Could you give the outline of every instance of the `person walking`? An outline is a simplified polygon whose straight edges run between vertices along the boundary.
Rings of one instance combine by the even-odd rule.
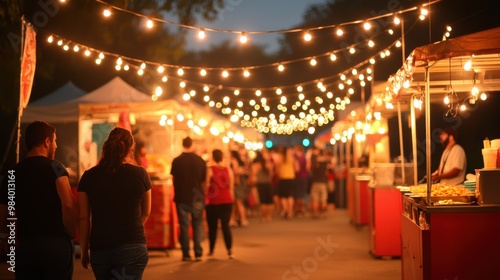
[[[171,174],[173,177],[174,193],[174,201],[176,205],[177,214],[180,227],[180,240],[182,251],[182,261],[189,261],[192,259],[190,255],[189,220],[189,216],[191,216],[191,224],[193,232],[193,237],[195,260],[200,261],[203,253],[201,242],[203,235],[203,213],[205,206],[204,184],[206,179],[206,162],[192,150],[193,140],[189,137],[182,139],[183,152],[172,161],[171,170]]]
[[[295,182],[295,173],[299,168],[298,161],[295,159],[293,150],[286,147],[281,147],[277,164],[278,164],[278,172],[279,176],[278,189],[278,194],[280,198],[282,205],[282,211],[281,216],[284,218],[292,218],[294,213],[294,198],[293,194]]]
[[[77,219],[77,207],[72,194],[69,182],[69,174],[61,163],[54,159],[57,146],[55,128],[45,122],[36,121],[29,124],[25,133],[25,141],[28,152],[25,158],[8,171],[1,184],[0,201],[0,216],[2,235],[2,244],[7,241],[7,226],[9,226],[11,237],[14,230],[16,239],[14,244],[9,245],[10,250],[15,249],[15,279],[72,279],[73,269],[74,248],[72,239],[75,235]],[[6,220],[13,217],[12,206],[15,210],[15,220]]]
[[[116,126],[110,133],[102,148],[101,158],[97,165],[84,172],[78,187],[79,211],[79,234],[81,250],[81,263],[84,268],[90,268],[89,263],[97,280],[109,280],[118,276],[140,279],[149,260],[144,229],[144,224],[149,216],[151,208],[151,182],[148,174],[144,168],[136,165],[134,158],[134,150],[135,144],[132,134],[127,130]]]
[[[232,236],[229,222],[231,215],[234,198],[234,176],[231,169],[223,163],[223,152],[216,148],[212,153],[214,164],[207,168],[206,187],[207,185],[206,198],[207,196],[206,217],[208,226],[209,242],[209,256],[214,255],[214,249],[217,237],[218,223],[220,222],[223,234],[225,244],[229,258],[233,259],[232,246]]]
[[[247,218],[246,207],[246,203],[248,198],[249,192],[247,184],[247,180],[248,176],[245,163],[241,157],[237,150],[231,150],[231,168],[232,168],[235,180],[235,208],[233,212],[233,216],[232,220],[230,224],[234,226],[238,224],[243,227],[248,226],[249,223]]]
[[[311,166],[312,181],[310,197],[311,197],[311,203],[312,217],[315,218],[325,217],[326,213],[328,190],[327,183],[328,185],[328,177],[327,173],[330,162],[329,158],[325,155],[325,151],[322,149],[320,149],[317,156],[312,159]]]
[[[257,187],[259,198],[260,206],[261,222],[268,222],[272,220],[273,210],[273,192],[271,184],[274,173],[274,166],[270,159],[269,153],[266,149],[262,151],[256,151],[256,155],[251,165],[251,172],[250,176]]]

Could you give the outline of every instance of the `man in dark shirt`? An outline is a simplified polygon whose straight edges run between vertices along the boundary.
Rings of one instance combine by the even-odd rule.
[[[189,251],[189,215],[191,215],[191,223],[193,231],[193,238],[195,257],[197,261],[201,260],[202,252],[201,241],[203,233],[203,212],[205,205],[205,199],[203,185],[206,178],[206,162],[192,151],[192,138],[186,137],[182,142],[184,150],[181,154],[173,160],[171,168],[171,174],[173,177],[174,193],[175,191],[174,201],[176,204],[178,218],[180,226],[180,241],[183,254],[182,261],[192,260]]]
[[[75,235],[77,219],[77,208],[70,188],[68,172],[60,162],[54,160],[55,151],[57,147],[56,140],[55,128],[44,122],[36,121],[27,126],[26,132],[26,146],[28,151],[27,156],[12,169],[7,174],[2,182],[0,193],[0,228],[3,232],[7,230],[10,255],[9,260],[9,270],[16,272],[16,279],[72,279],[74,250],[72,239]]]

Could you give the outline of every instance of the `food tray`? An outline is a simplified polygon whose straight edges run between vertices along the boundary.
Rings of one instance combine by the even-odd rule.
[[[476,203],[476,197],[474,196],[431,196],[430,199],[430,205],[441,206],[452,206],[475,205]],[[424,206],[428,206],[427,201],[427,197],[418,196],[410,193],[407,193],[409,194],[405,194],[410,198],[411,198],[417,203]],[[443,201],[451,201],[454,203],[452,204],[442,204]]]

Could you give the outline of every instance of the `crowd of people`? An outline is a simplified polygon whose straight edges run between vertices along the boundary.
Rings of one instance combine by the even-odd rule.
[[[102,147],[101,157],[97,165],[85,171],[79,182],[77,200],[73,195],[69,184],[68,173],[62,164],[54,159],[57,146],[55,128],[41,120],[28,125],[25,138],[28,155],[3,178],[0,190],[0,213],[2,245],[7,243],[9,217],[15,214],[17,218],[15,247],[16,259],[15,265],[16,279],[72,279],[74,248],[73,243],[78,227],[81,265],[85,268],[91,268],[96,279],[110,279],[116,274],[125,273],[135,279],[141,279],[149,258],[146,243],[144,225],[151,212],[151,182],[145,167],[147,163],[144,143],[137,143],[130,131],[119,127],[112,129]],[[310,216],[314,218],[326,217],[327,203],[333,203],[333,176],[334,160],[327,151],[315,148],[306,151],[300,146],[250,152],[242,148],[226,152],[214,148],[208,161],[196,154],[191,137],[182,139],[183,152],[172,161],[171,170],[178,221],[180,226],[180,241],[183,262],[193,260],[190,253],[191,235],[193,240],[194,260],[201,261],[203,253],[202,243],[205,222],[208,227],[209,255],[213,257],[219,222],[221,226],[228,257],[233,259],[231,226],[249,227],[249,216],[258,214],[261,222],[269,222],[275,217],[286,219]]]

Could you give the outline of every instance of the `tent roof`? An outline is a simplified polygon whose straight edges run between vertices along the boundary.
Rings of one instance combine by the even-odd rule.
[[[119,77],[115,77],[107,83],[91,92],[79,97],[57,104],[38,106],[29,106],[23,111],[22,122],[30,122],[36,120],[44,120],[48,122],[55,122],[59,123],[64,122],[75,122],[78,120],[79,112],[79,104],[92,104],[96,103],[103,104],[116,104],[113,106],[121,106],[123,109],[124,104],[139,102],[147,102],[152,103],[150,97],[131,86],[120,78]]]
[[[28,106],[36,106],[49,105],[61,103],[83,96],[86,92],[82,89],[77,87],[73,82],[69,81],[51,93],[39,99],[29,103]]]

